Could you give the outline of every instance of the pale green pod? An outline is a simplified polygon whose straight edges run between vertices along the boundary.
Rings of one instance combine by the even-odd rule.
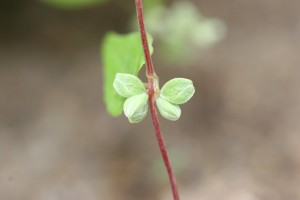
[[[148,107],[149,106],[145,105],[142,110],[141,110],[137,113],[131,117],[129,118],[128,119],[130,123],[138,123],[142,121],[146,116],[147,115]]]
[[[137,77],[133,75],[129,74],[121,73],[117,73],[114,81],[113,86],[115,90],[119,95],[123,97],[128,98],[141,93],[145,92],[145,87],[142,81]]]
[[[161,97],[158,97],[156,100],[156,104],[159,111],[162,116],[167,119],[173,121],[175,121],[179,119],[181,114],[181,110],[179,106],[171,103]]]
[[[163,98],[170,102],[174,104],[181,104],[185,103],[192,97],[195,92],[195,89],[191,80],[183,78],[174,78],[167,82],[162,88],[160,93]]]
[[[147,114],[148,106],[148,94],[144,93],[143,93],[131,97],[126,100],[123,106],[125,116],[128,118],[131,123],[137,123],[143,120]]]

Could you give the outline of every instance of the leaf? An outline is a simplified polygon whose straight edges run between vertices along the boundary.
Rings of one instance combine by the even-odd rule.
[[[139,33],[133,33],[125,35],[122,35],[110,32],[106,36],[103,43],[102,50],[102,54],[104,74],[104,100],[108,113],[114,116],[119,116],[122,112],[125,99],[116,93],[113,87],[114,80],[117,73],[126,73],[134,75],[137,75],[139,71],[145,62],[141,41]],[[148,34],[149,47],[152,54],[153,51],[152,43],[154,39]]]
[[[144,85],[142,81],[137,77],[133,75],[129,74],[121,73],[117,73],[114,81],[113,86],[116,92],[121,96],[127,98],[141,93],[146,92],[145,86]]]
[[[168,101],[160,97],[159,96],[156,100],[157,107],[161,115],[165,118],[172,121],[175,121],[179,119],[181,114],[181,110],[179,106],[171,103]]]
[[[144,1],[143,4],[144,10],[147,12],[152,10],[158,7],[164,6],[163,5],[163,1],[161,0],[146,0],[148,1]]]
[[[174,78],[169,81],[162,87],[161,92],[161,97],[174,104],[182,104],[187,102],[193,95],[195,91],[195,89],[191,80],[183,78]]]
[[[129,98],[125,101],[124,106],[124,113],[131,123],[137,123],[143,120],[147,114],[148,106],[147,101],[148,103],[148,94],[146,93],[142,93],[137,95],[136,95]]]
[[[51,6],[52,6],[65,9],[77,9],[79,8],[91,6],[107,2],[109,0],[38,0],[45,3]]]
[[[146,12],[145,13],[145,20],[147,23],[147,30],[159,41],[160,55],[166,61],[172,64],[186,66],[190,63],[194,62],[199,56],[199,50],[204,50],[214,45],[226,36],[226,24],[221,20],[213,18],[208,18],[202,15],[197,6],[190,1],[182,1],[175,1],[169,6],[156,6]],[[151,4],[153,0],[148,0],[143,4],[149,3]],[[137,23],[135,21],[135,29]]]

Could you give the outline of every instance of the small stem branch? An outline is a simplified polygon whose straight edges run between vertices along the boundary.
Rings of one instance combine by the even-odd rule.
[[[138,20],[139,24],[142,43],[146,62],[148,82],[149,105],[151,113],[152,120],[155,130],[155,132],[159,146],[163,159],[165,165],[167,170],[172,190],[174,200],[180,200],[176,181],[169,159],[169,158],[163,136],[160,129],[157,112],[155,105],[155,92],[157,88],[157,79],[152,62],[151,55],[149,49],[146,33],[144,22],[143,11],[142,0],[136,0],[136,7]]]

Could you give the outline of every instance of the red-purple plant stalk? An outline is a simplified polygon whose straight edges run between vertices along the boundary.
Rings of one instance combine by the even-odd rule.
[[[155,95],[157,87],[156,85],[157,81],[157,76],[156,76],[152,62],[151,55],[149,49],[146,33],[144,22],[143,11],[142,0],[137,0],[135,1],[136,5],[137,15],[138,19],[141,37],[144,52],[146,63],[146,73],[148,80],[148,85],[149,103],[151,114],[152,120],[155,130],[156,135],[160,149],[168,174],[171,186],[174,199],[175,200],[179,200],[179,195],[176,180],[169,159],[164,140],[163,136],[160,129],[157,112],[155,105]]]

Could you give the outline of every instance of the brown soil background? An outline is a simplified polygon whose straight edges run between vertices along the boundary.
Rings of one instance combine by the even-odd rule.
[[[33,1],[14,0],[0,3],[0,100],[0,200],[111,200],[156,199],[163,200],[172,199],[165,170],[161,164],[160,155],[149,116],[140,124],[130,125],[125,117],[111,118],[105,111],[102,99],[102,70],[99,48],[103,35],[108,31],[128,32],[127,24],[134,9],[133,1],[114,1],[108,5],[73,11],[64,11],[51,8]],[[300,89],[300,0],[238,0],[216,1],[194,0],[195,4],[205,16],[222,18],[228,27],[227,37],[216,46],[200,52],[196,62],[187,66],[169,66],[161,64],[163,59],[155,52],[154,61],[162,83],[176,76],[191,78],[195,83],[196,93],[192,100],[183,107],[183,117],[176,123],[161,119],[162,129],[171,155],[183,200],[300,200]]]

